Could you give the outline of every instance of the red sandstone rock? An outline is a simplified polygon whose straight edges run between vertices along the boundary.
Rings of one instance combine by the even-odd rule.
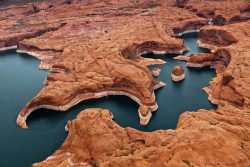
[[[80,113],[75,120],[69,121],[67,125],[69,132],[67,139],[61,147],[52,155],[45,160],[34,164],[35,167],[66,166],[96,166],[107,167],[105,166],[115,167],[119,166],[148,167],[154,166],[161,167],[165,166],[184,167],[187,165],[182,160],[188,160],[193,166],[219,166],[236,167],[234,166],[248,167],[250,163],[249,156],[250,145],[248,140],[250,136],[249,130],[250,121],[246,116],[231,112],[236,109],[232,107],[228,107],[224,109],[219,108],[216,112],[212,110],[201,110],[190,113],[186,112],[181,115],[179,119],[178,125],[176,130],[162,130],[151,132],[143,132],[130,128],[123,128],[118,125],[112,120],[112,116],[108,110],[94,109],[88,109]]]
[[[184,70],[183,70],[182,66],[175,66],[172,71],[172,75],[173,74],[177,76],[180,76],[184,74]]]
[[[83,100],[110,95],[125,95],[129,96],[141,105],[142,104],[148,106],[151,111],[155,111],[158,107],[153,95],[154,90],[165,85],[164,83],[154,80],[150,72],[145,66],[154,64],[165,63],[163,60],[144,59],[141,55],[146,52],[152,52],[156,54],[174,53],[180,54],[188,50],[181,39],[177,39],[172,36],[177,33],[181,33],[187,30],[197,30],[203,25],[207,24],[207,19],[200,18],[185,10],[172,7],[167,3],[160,1],[151,2],[140,1],[136,2],[132,1],[112,4],[105,2],[97,2],[93,1],[93,3],[83,2],[75,2],[69,5],[64,4],[53,7],[28,16],[22,17],[22,24],[28,26],[18,26],[18,29],[12,30],[8,29],[15,21],[14,17],[9,21],[2,20],[4,27],[0,28],[0,32],[5,31],[0,38],[2,47],[12,46],[18,44],[17,51],[21,53],[27,53],[41,59],[40,69],[50,69],[51,73],[44,82],[47,86],[35,97],[31,100],[21,112],[16,122],[22,127],[27,128],[25,120],[32,111],[38,108],[47,108],[57,110],[64,111]],[[42,29],[42,32],[37,32],[36,27]],[[33,30],[31,35],[26,34],[32,29]],[[128,13],[127,6],[131,6]],[[96,7],[105,7],[105,10]],[[47,28],[53,25],[53,29]],[[36,5],[39,7],[39,1]]]
[[[152,74],[155,76],[159,76],[159,75],[161,71],[162,70],[158,68],[154,68],[152,71]]]
[[[235,23],[249,20],[250,19],[249,15],[250,11],[249,5],[249,1],[245,0],[230,1],[230,0],[215,1],[199,0],[182,0],[181,6],[184,7],[192,12],[196,13],[198,16],[203,17],[210,19],[211,19],[211,24],[218,25],[223,25]]]
[[[180,55],[175,57],[172,59],[183,61],[188,61],[190,57],[188,56],[184,56]]]
[[[211,53],[200,53],[196,54],[193,54],[188,57],[186,56],[179,56],[174,59],[181,60],[183,60],[189,62],[185,65],[188,67],[198,67],[213,66],[217,66],[219,70],[219,67],[224,68],[225,64],[225,63],[224,59],[215,55]]]
[[[17,123],[26,129],[26,119],[30,112],[39,107],[48,108],[64,111],[83,100],[109,95],[128,95],[140,104],[140,110],[144,115],[158,108],[154,96],[154,90],[164,85],[164,83],[154,80],[146,65],[165,63],[161,60],[143,58],[143,53],[152,52],[156,54],[175,53],[180,54],[188,49],[181,40],[173,37],[189,32],[201,30],[198,45],[212,50],[212,54],[195,54],[187,58],[178,57],[196,65],[206,64],[215,66],[217,75],[204,90],[207,92],[212,103],[218,104],[218,109],[214,111],[201,110],[191,113],[186,112],[180,116],[178,125],[176,130],[162,130],[149,133],[140,132],[130,128],[121,128],[111,120],[112,116],[107,110],[91,109],[79,114],[76,120],[68,123],[69,135],[62,147],[46,160],[40,163],[36,163],[35,166],[65,166],[69,165],[90,166],[94,165],[101,166],[187,166],[181,161],[188,160],[195,166],[232,166],[249,167],[250,162],[249,125],[250,91],[249,80],[249,46],[249,3],[243,0],[235,1],[212,1],[194,0],[184,1],[185,9],[174,8],[175,1],[163,1],[159,0],[145,1],[103,1],[93,0],[89,1],[74,1],[70,4],[51,2],[54,6],[46,5],[49,1],[36,2],[37,14],[31,5],[0,7],[0,50],[18,47],[18,52],[25,52],[36,57],[41,60],[40,69],[50,69],[51,73],[45,81],[46,87],[26,105],[18,117]],[[231,24],[223,27],[208,26],[200,28],[208,23],[211,18],[213,23],[218,25]],[[234,23],[244,21],[245,23]]]
[[[245,108],[250,109],[250,100],[249,79],[250,74],[249,61],[250,44],[249,41],[249,21],[244,23],[238,23],[225,26],[221,27],[211,26],[204,27],[200,32],[198,44],[202,47],[212,49],[213,53],[209,54],[195,54],[190,56],[188,60],[187,66],[192,67],[214,66],[216,70],[217,77],[212,80],[209,87],[204,89],[209,95],[209,99],[213,103],[221,105],[229,105],[237,106],[243,109]]]
[[[140,124],[143,125],[147,125],[152,115],[150,109],[149,110],[148,106],[144,105],[141,105],[138,110],[140,119]]]
[[[182,66],[175,66],[172,71],[171,76],[173,81],[180,81],[184,79],[185,78],[185,74],[183,69]]]

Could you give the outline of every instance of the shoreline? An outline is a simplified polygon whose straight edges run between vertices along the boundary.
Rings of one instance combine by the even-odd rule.
[[[175,34],[174,33],[175,37],[179,37],[186,34],[193,33],[199,33],[200,31],[200,29],[197,30],[195,29],[191,30],[186,30],[180,33]]]
[[[15,49],[16,50],[17,49],[17,45],[13,45],[15,46],[12,46],[0,48],[0,52],[3,51],[14,50]]]
[[[172,80],[176,82],[179,81],[183,80],[184,78],[185,80],[185,73],[183,73],[183,74],[179,76],[172,74],[171,75]]]
[[[85,100],[99,98],[111,95],[123,95],[129,97],[133,100],[140,105],[142,104],[140,100],[135,96],[129,93],[122,91],[102,91],[104,92],[92,93],[87,93],[79,95],[72,99],[69,103],[62,105],[57,106],[49,105],[39,105],[29,109],[24,115],[25,116],[21,116],[22,112],[22,110],[19,114],[16,120],[17,124],[23,128],[28,128],[27,124],[26,123],[27,117],[34,111],[38,109],[44,108],[45,109],[50,109],[60,111],[65,111],[81,102]],[[155,105],[149,106],[148,107],[150,111],[150,113],[156,111],[158,108],[158,104],[156,103]],[[160,82],[156,88],[158,88],[157,89],[165,85]],[[155,99],[154,91],[152,94]],[[26,106],[29,104],[30,104],[29,102]]]

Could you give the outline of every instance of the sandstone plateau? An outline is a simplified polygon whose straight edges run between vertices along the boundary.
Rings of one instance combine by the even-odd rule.
[[[151,112],[157,111],[157,103],[154,94],[154,90],[163,87],[165,83],[155,80],[146,66],[167,63],[162,60],[145,58],[143,54],[150,52],[157,54],[175,53],[180,54],[189,50],[181,39],[175,37],[186,33],[199,31],[198,46],[210,49],[212,53],[206,54],[197,53],[187,57],[179,56],[175,59],[187,60],[187,67],[196,67],[213,66],[216,70],[216,76],[204,90],[208,93],[208,99],[213,103],[218,105],[217,110],[199,110],[195,112],[185,112],[180,117],[176,130],[161,130],[153,132],[141,132],[131,128],[122,128],[112,121],[113,116],[109,111],[100,109],[89,109],[80,113],[75,120],[69,121],[66,127],[69,134],[64,144],[51,156],[41,162],[34,164],[34,166],[160,166],[188,166],[182,160],[188,160],[193,166],[244,167],[250,167],[250,67],[250,23],[249,18],[250,4],[248,0],[223,0],[219,1],[211,0],[151,0],[147,1],[91,0],[86,1],[74,0],[66,1],[47,0],[19,5],[0,6],[0,50],[16,49],[20,53],[27,53],[41,60],[40,69],[51,70],[45,82],[46,86],[26,105],[17,118],[17,124],[27,129],[26,120],[28,115],[37,108],[47,108],[55,110],[65,111],[83,100],[111,95],[125,95],[130,97],[140,105],[138,112],[141,124],[146,125],[151,117]]]

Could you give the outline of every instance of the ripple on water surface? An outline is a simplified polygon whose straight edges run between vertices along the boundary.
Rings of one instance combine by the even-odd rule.
[[[144,57],[160,58],[168,62],[163,65],[149,66],[150,70],[158,66],[162,71],[156,79],[167,83],[167,86],[160,89],[155,92],[159,107],[158,111],[154,113],[148,126],[140,126],[137,110],[139,106],[129,98],[124,96],[111,96],[85,101],[73,107],[67,112],[58,112],[45,109],[41,109],[34,112],[28,117],[28,122],[29,130],[24,130],[17,126],[15,121],[19,112],[43,87],[42,83],[49,71],[38,70],[39,60],[26,54],[19,54],[12,51],[0,52],[0,75],[1,79],[0,86],[0,110],[1,114],[0,129],[1,136],[0,141],[0,146],[1,150],[0,157],[0,165],[5,167],[12,166],[26,167],[35,162],[43,160],[54,152],[63,142],[67,135],[64,129],[67,121],[75,118],[80,111],[89,108],[104,108],[108,109],[114,114],[116,123],[124,127],[129,126],[144,131],[151,131],[161,129],[173,129],[176,127],[179,115],[185,111],[194,111],[201,108],[208,109],[215,109],[215,106],[209,103],[207,94],[203,92],[202,88],[209,85],[209,81],[215,76],[215,70],[208,68],[197,69],[185,67],[185,62],[179,61],[172,59],[175,55],[157,55],[149,54]],[[197,34],[182,35],[186,45],[192,50],[184,55],[190,55],[191,53],[208,52],[207,50],[196,47]],[[182,65],[186,74],[185,80],[176,83],[171,80],[171,71],[175,65]]]

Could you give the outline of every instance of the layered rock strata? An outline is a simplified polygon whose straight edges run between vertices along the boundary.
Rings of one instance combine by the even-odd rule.
[[[130,97],[141,105],[145,105],[152,111],[157,110],[157,104],[153,96],[155,88],[156,89],[166,85],[164,83],[154,80],[150,72],[145,66],[166,63],[162,60],[144,58],[142,54],[150,52],[157,54],[162,54],[171,53],[180,54],[189,50],[184,44],[183,40],[174,38],[175,35],[194,28],[198,29],[208,23],[208,19],[200,18],[184,9],[180,9],[173,7],[174,1],[165,2],[160,0],[152,1],[127,1],[123,3],[116,1],[112,3],[104,1],[96,1],[73,1],[71,4],[59,3],[52,7],[46,6],[46,1],[34,3],[40,11],[27,14],[23,11],[26,6],[27,11],[33,8],[31,4],[20,6],[20,11],[18,16],[13,10],[14,6],[0,9],[6,13],[5,17],[0,21],[1,25],[0,30],[1,35],[0,40],[0,48],[17,47],[17,52],[22,53],[26,53],[36,57],[41,60],[40,69],[49,69],[51,73],[44,82],[47,86],[42,89],[24,108],[19,115],[17,119],[17,124],[27,129],[26,120],[29,114],[38,108],[46,108],[56,110],[65,111],[81,101],[93,98],[99,98],[103,96],[114,95],[125,95]]]
[[[157,109],[157,104],[154,97],[154,90],[164,86],[163,82],[155,81],[146,65],[166,63],[161,60],[144,58],[144,53],[152,52],[156,54],[174,53],[181,54],[188,49],[181,40],[173,37],[192,31],[200,31],[198,45],[212,50],[211,54],[195,54],[189,57],[180,57],[185,60],[193,67],[214,66],[217,75],[204,90],[208,93],[210,102],[218,105],[218,109],[214,111],[200,110],[196,112],[185,112],[180,117],[176,130],[161,130],[153,132],[142,132],[129,128],[122,128],[112,121],[113,116],[108,110],[90,109],[80,113],[75,120],[69,121],[66,127],[69,134],[64,144],[51,156],[42,162],[34,164],[34,166],[170,166],[183,167],[187,165],[183,161],[195,166],[232,166],[249,167],[250,161],[250,128],[249,116],[250,110],[249,45],[249,2],[244,0],[234,1],[214,1],[180,0],[176,3],[185,9],[174,7],[175,1],[163,1],[159,0],[145,1],[100,1],[96,0],[86,1],[75,1],[69,3],[57,1],[40,1],[35,3],[36,9],[30,4],[16,6],[0,7],[0,46],[1,50],[17,48],[18,52],[27,53],[41,60],[40,69],[50,69],[50,74],[44,82],[47,86],[35,97],[29,102],[19,115],[17,122],[22,128],[27,128],[26,119],[31,112],[38,108],[47,108],[64,111],[83,100],[110,95],[125,95],[129,96],[140,104],[139,113],[142,124],[146,124],[150,120],[151,112]],[[208,26],[201,28],[209,23],[209,18],[211,24],[221,25],[230,24],[222,27]],[[240,19],[235,17],[238,12]]]
[[[211,26],[207,26],[201,29],[199,37],[198,44],[200,47],[204,47],[210,49],[213,53],[193,54],[189,57],[185,56],[179,56],[174,59],[183,60],[188,62],[185,66],[192,67],[196,67],[213,66],[216,70],[217,76],[210,82],[210,86],[203,89],[207,92],[212,103],[222,105],[232,105],[237,106],[243,109],[246,108],[249,110],[250,106],[250,102],[249,100],[250,96],[249,83],[249,54],[250,49],[249,34],[249,22],[242,23],[238,23],[225,26],[221,27]]]
[[[143,125],[147,125],[152,115],[151,111],[150,110],[147,106],[143,105],[141,105],[138,110],[138,112],[140,120],[140,124]]]
[[[237,166],[244,167],[248,167],[250,163],[249,158],[249,152],[250,148],[249,141],[249,131],[250,119],[243,115],[231,112],[238,110],[232,106],[228,106],[227,110],[221,110],[220,108],[216,111],[200,110],[196,112],[185,112],[180,117],[176,130],[160,130],[152,132],[141,132],[132,128],[123,128],[118,125],[112,120],[112,116],[108,110],[96,109],[88,109],[79,113],[76,119],[68,122],[67,125],[69,132],[67,139],[61,147],[52,155],[45,160],[34,164],[35,167],[66,166],[89,166],[112,167],[121,166],[146,167],[157,166],[161,167],[166,166],[183,167],[187,166],[184,162],[188,162],[194,166],[222,166],[233,167]]]
[[[249,1],[247,0],[242,0],[232,1],[226,0],[218,1],[212,0],[214,1],[202,0],[177,0],[177,1],[176,5],[179,7],[183,7],[191,12],[198,14],[196,15],[198,16],[210,19],[210,24],[219,25],[233,24],[234,23],[248,21],[250,18],[250,8]]]
[[[180,81],[184,79],[185,77],[185,73],[182,67],[183,66],[175,66],[173,69],[171,74],[172,80],[178,82],[176,81]]]
[[[159,75],[161,71],[161,69],[156,67],[157,68],[153,68],[152,72],[153,76],[159,76]]]
[[[216,48],[213,53],[216,57],[212,63],[216,69],[217,77],[213,79],[209,87],[205,90],[209,93],[209,98],[213,103],[218,104],[222,104],[224,105],[229,103],[235,106],[242,108],[250,108],[250,104],[249,97],[250,99],[249,78],[250,71],[249,64],[249,53],[250,49],[249,34],[250,33],[249,28],[250,22],[246,22],[244,23],[237,23],[222,27],[219,29],[216,27],[207,27],[202,30],[200,35],[199,42],[199,46],[204,46],[211,49]],[[208,37],[211,30],[214,31],[218,31],[223,33],[216,33],[216,35],[212,37]],[[223,39],[227,42],[214,42],[215,38],[219,39]],[[226,31],[229,35],[224,37],[224,31]]]

